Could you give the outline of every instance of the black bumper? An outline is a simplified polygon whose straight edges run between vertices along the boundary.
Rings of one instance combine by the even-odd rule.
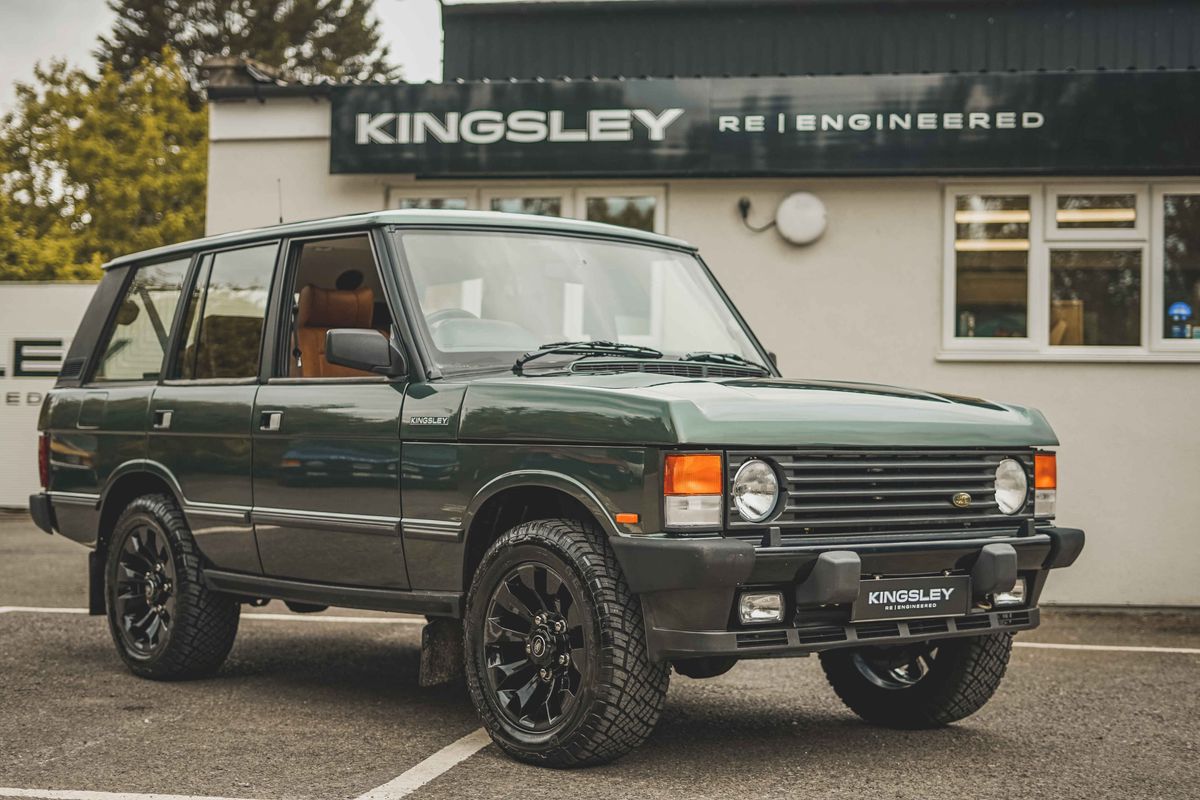
[[[52,535],[56,529],[53,509],[48,495],[44,493],[37,493],[29,496],[29,508],[31,517],[38,528]]]
[[[618,537],[611,540],[631,589],[641,596],[652,656],[658,660],[717,655],[747,657],[797,655],[865,643],[880,644],[1028,629],[1038,625],[1037,602],[1049,570],[1072,565],[1084,546],[1084,532],[1077,529],[1044,526],[1020,536],[907,541],[902,540],[764,547],[745,540],[715,537],[694,539]],[[970,574],[975,603],[967,617],[856,623],[850,620],[850,607],[863,577]],[[771,626],[743,626],[734,614],[737,595],[742,586],[783,590],[788,607],[787,621]],[[991,609],[985,599],[990,593],[1010,589],[1018,576],[1026,579],[1027,601],[1022,607]]]

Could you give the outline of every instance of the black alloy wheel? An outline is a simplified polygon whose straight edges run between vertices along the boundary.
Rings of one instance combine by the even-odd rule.
[[[140,525],[125,532],[117,554],[116,584],[114,588],[114,604],[119,633],[130,655],[136,658],[151,658],[164,648],[170,636],[176,613],[176,573],[169,542],[162,533],[149,525]]]
[[[570,587],[556,571],[545,563],[529,562],[512,569],[497,585],[490,598],[483,637],[489,687],[496,697],[499,710],[510,723],[520,729],[535,733],[552,730],[570,714],[577,700],[589,666],[585,650],[584,619]]]
[[[144,495],[130,501],[101,545],[105,548],[105,592],[108,623],[116,649],[127,667],[138,676],[159,680],[174,680],[201,677],[215,672],[231,650],[237,631],[240,609],[238,599],[210,591],[204,581],[200,554],[185,518],[174,498],[164,495]]]
[[[923,643],[918,645],[890,648],[866,649],[853,653],[852,660],[859,673],[871,683],[885,690],[903,690],[913,687],[929,674],[937,655],[937,647],[932,643]]]

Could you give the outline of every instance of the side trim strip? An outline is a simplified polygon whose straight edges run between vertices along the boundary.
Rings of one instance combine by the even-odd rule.
[[[204,580],[211,590],[255,597],[262,597],[352,608],[393,611],[462,618],[463,596],[455,592],[391,590],[311,583],[215,570],[204,570]]]
[[[398,534],[400,521],[398,517],[346,514],[328,512],[302,511],[274,508],[256,508],[251,511],[252,521],[257,524],[282,524],[321,530],[363,532],[394,536]]]
[[[98,507],[100,500],[100,495],[88,493],[65,492],[59,491],[50,491],[46,493],[52,502],[74,505],[84,505],[94,508]]]
[[[441,520],[414,518],[404,518],[401,522],[403,534],[406,539],[448,542],[460,542],[462,538],[462,525],[458,522]]]

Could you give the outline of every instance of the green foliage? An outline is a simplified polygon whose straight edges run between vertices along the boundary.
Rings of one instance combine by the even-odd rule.
[[[371,15],[374,0],[108,0],[109,7],[118,15],[111,36],[102,36],[95,54],[99,60],[127,76],[144,60],[157,61],[165,47],[179,53],[194,93],[200,90],[200,65],[211,56],[246,56],[278,69],[290,80],[311,80],[321,77],[358,81],[397,79],[399,70],[388,62],[388,48],[380,46],[379,22]]]
[[[0,280],[80,279],[98,276],[99,265],[111,257],[200,236],[203,232],[207,145],[207,109],[192,110],[187,99],[188,81],[177,58],[167,51],[155,63],[145,62],[126,77],[108,68],[96,79],[59,61],[35,70],[33,82],[17,85],[17,107],[0,125]]]

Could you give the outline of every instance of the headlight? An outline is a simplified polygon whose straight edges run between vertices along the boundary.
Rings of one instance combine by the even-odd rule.
[[[775,508],[779,495],[779,483],[775,472],[765,461],[753,459],[741,464],[734,477],[732,488],[732,503],[742,518],[750,522],[761,522],[767,519]]]
[[[1019,512],[1026,502],[1028,490],[1027,476],[1024,467],[1017,461],[1013,459],[1005,459],[997,465],[995,476],[995,496],[999,509],[1002,513],[1010,515]]]

